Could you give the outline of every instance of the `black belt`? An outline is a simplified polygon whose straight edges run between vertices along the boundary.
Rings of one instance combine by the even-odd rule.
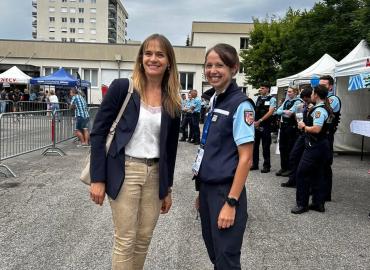
[[[126,155],[125,156],[126,160],[135,161],[133,162],[143,163],[147,165],[147,166],[151,166],[158,162],[159,162],[159,158],[139,158],[133,157]]]

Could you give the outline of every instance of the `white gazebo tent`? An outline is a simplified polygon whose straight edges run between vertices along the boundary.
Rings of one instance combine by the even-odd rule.
[[[324,54],[319,60],[306,69],[294,75],[293,75],[283,78],[277,80],[277,87],[280,88],[288,87],[290,83],[292,83],[299,80],[300,81],[305,80],[309,82],[312,77],[316,75],[316,76],[329,75],[334,75],[334,70],[337,63],[338,63],[334,58],[327,54]]]
[[[334,147],[335,151],[352,152],[359,152],[361,148],[361,139],[359,136],[355,135],[350,132],[350,124],[352,120],[366,120],[370,113],[370,92],[364,88],[357,91],[348,91],[350,77],[364,73],[370,73],[370,66],[367,66],[370,59],[370,50],[365,40],[362,40],[351,52],[338,63],[335,69],[336,89],[336,93],[341,100],[342,104],[341,115],[341,121],[339,125],[338,130],[335,135]],[[370,144],[366,142],[364,150],[366,152],[370,152]]]
[[[18,67],[14,66],[13,67],[0,74],[0,83],[15,84],[29,84],[31,77],[26,74],[19,69]]]

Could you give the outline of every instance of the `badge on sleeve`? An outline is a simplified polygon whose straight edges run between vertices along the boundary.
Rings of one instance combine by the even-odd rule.
[[[246,124],[250,126],[254,123],[254,112],[251,110],[244,110],[244,119]]]
[[[330,105],[332,102],[333,104],[333,99],[329,98],[328,97]]]
[[[321,112],[320,111],[316,111],[315,114],[315,118],[320,118],[321,114]]]

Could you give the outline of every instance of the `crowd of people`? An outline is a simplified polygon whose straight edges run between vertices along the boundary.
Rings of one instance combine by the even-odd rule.
[[[274,114],[279,117],[279,134],[280,168],[275,175],[289,177],[287,182],[281,183],[281,187],[296,187],[296,206],[290,211],[294,214],[301,214],[310,210],[325,212],[325,202],[331,201],[332,183],[332,171],[334,134],[340,121],[341,100],[333,92],[334,79],[330,76],[321,76],[319,84],[312,87],[307,85],[300,89],[296,86],[290,86],[287,91],[286,98],[277,109],[275,98],[268,94],[267,85],[260,85],[260,95],[256,100],[255,139],[253,164],[250,170],[258,170],[259,146],[259,140],[261,136],[264,162],[261,174],[270,172],[271,121]],[[309,197],[312,193],[312,203],[309,205]]]

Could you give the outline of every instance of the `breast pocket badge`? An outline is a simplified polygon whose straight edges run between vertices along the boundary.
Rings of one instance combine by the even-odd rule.
[[[244,117],[245,123],[249,126],[251,126],[254,122],[254,112],[250,110],[245,110],[244,113]]]

